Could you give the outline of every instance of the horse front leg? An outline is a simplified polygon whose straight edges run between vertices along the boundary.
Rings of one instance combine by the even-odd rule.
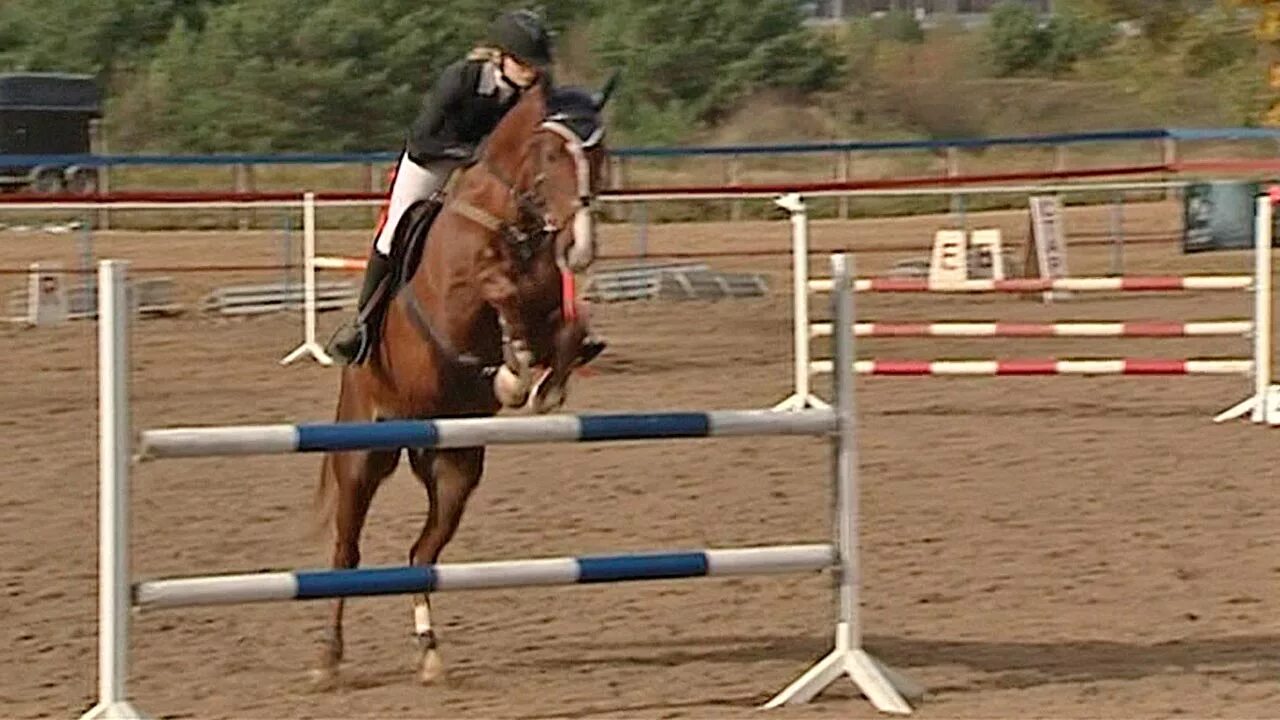
[[[555,331],[550,366],[544,373],[539,376],[530,392],[528,408],[531,412],[540,414],[551,412],[560,408],[567,399],[567,387],[570,376],[577,364],[587,332],[586,324],[578,319],[560,324]]]
[[[513,408],[525,406],[535,382],[533,366],[533,355],[525,342],[518,340],[504,341],[503,355],[505,360],[494,375],[493,387],[496,397],[504,407]]]
[[[426,450],[410,452],[412,469],[427,491],[429,504],[428,515],[418,539],[410,550],[409,561],[411,565],[426,566],[436,564],[442,551],[458,528],[468,499],[480,480],[483,471],[484,451],[483,447],[431,452]],[[445,676],[445,666],[439,651],[439,641],[432,619],[429,593],[424,593],[413,598],[414,632],[418,649],[417,668],[419,679],[423,684],[433,684]]]

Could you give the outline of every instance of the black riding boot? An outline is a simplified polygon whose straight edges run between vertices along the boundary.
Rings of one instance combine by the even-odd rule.
[[[331,341],[328,350],[342,364],[351,364],[361,362],[374,342],[374,335],[380,320],[376,311],[370,313],[368,305],[374,294],[391,269],[391,262],[389,258],[375,251],[369,259],[359,299],[355,318],[349,323],[340,328]]]
[[[607,348],[607,342],[591,333],[582,343],[577,363],[580,367],[589,363],[602,353]]]

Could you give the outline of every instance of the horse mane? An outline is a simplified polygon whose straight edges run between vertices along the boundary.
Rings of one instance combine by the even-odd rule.
[[[504,115],[486,141],[481,153],[482,160],[508,171],[508,175],[513,175],[522,162],[526,142],[542,122],[546,113],[547,91],[544,81],[540,81],[524,91],[514,107]]]

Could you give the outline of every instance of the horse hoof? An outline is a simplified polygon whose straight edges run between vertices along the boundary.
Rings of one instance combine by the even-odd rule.
[[[530,394],[531,381],[527,378],[519,377],[504,364],[498,370],[493,379],[493,386],[494,392],[500,402],[506,407],[519,407],[525,404]]]
[[[563,386],[559,385],[548,389],[543,389],[537,397],[535,412],[538,414],[546,414],[560,409],[564,404],[567,398],[567,394]]]
[[[553,370],[546,369],[537,379],[530,393],[526,408],[528,412],[535,414],[545,414],[556,410],[563,406],[567,396],[567,390],[563,382],[556,382],[552,381]]]
[[[439,652],[434,649],[430,649],[421,653],[419,677],[420,682],[425,685],[430,685],[435,684],[442,680],[445,675],[445,667]]]
[[[339,674],[337,666],[333,667],[321,667],[310,670],[308,674],[309,684],[314,691],[327,691],[335,689],[339,683]]]

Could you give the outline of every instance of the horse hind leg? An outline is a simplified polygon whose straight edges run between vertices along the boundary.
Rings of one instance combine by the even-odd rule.
[[[332,514],[334,532],[331,565],[334,569],[351,569],[358,566],[360,559],[359,540],[370,505],[380,483],[393,472],[398,461],[399,452],[348,452],[331,454],[326,458],[324,472],[330,475],[324,481],[333,483],[336,499]],[[331,601],[331,611],[329,621],[323,632],[318,663],[311,673],[313,685],[322,689],[334,686],[337,682],[338,672],[344,653],[343,624],[344,598],[336,598]]]
[[[479,482],[483,469],[484,448],[470,448],[458,450],[438,451],[410,451],[412,469],[427,491],[429,506],[427,517],[419,537],[410,550],[409,561],[411,565],[423,566],[436,564],[443,549],[457,531],[468,498]],[[414,596],[414,629],[418,652],[416,666],[420,682],[427,684],[435,683],[444,677],[445,667],[439,651],[438,640],[432,621],[429,593]]]

